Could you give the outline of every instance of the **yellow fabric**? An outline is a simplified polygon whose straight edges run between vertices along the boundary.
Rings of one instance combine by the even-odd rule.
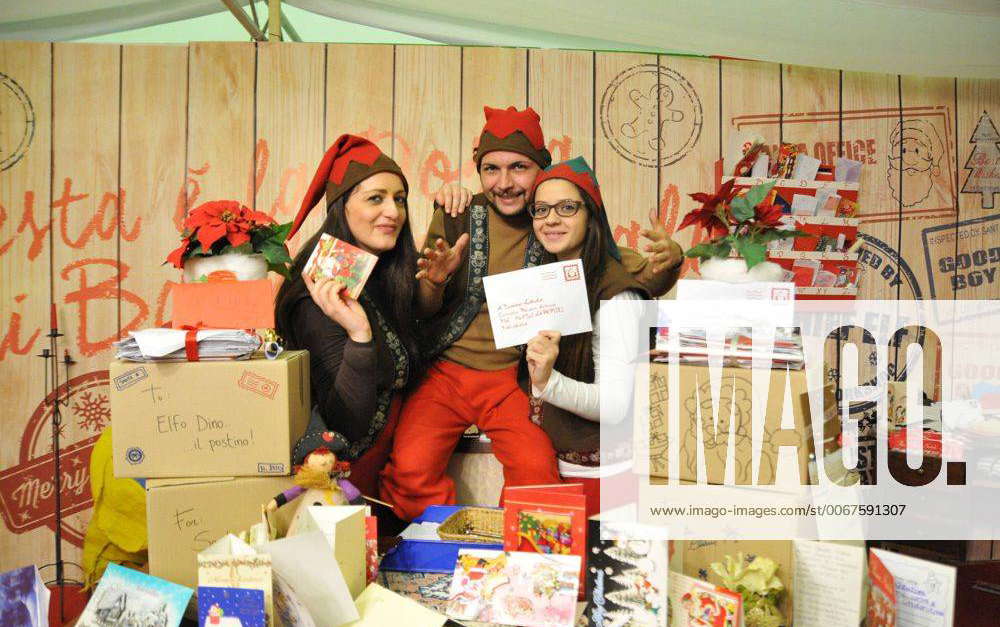
[[[109,562],[126,563],[133,566],[145,564],[147,544],[145,489],[133,479],[119,479],[114,477],[112,460],[111,427],[107,427],[92,449],[90,465],[91,489],[94,503],[92,517],[85,536],[83,550],[83,568],[85,572],[85,582],[88,588],[97,582]]]

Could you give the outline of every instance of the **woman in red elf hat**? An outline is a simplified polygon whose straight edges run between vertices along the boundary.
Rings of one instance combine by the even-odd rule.
[[[529,194],[528,210],[536,238],[546,250],[548,261],[581,260],[594,332],[561,337],[556,331],[542,331],[528,343],[519,368],[519,382],[531,398],[531,419],[548,434],[557,453],[560,474],[564,481],[584,483],[588,517],[601,511],[600,481],[614,481],[616,505],[625,504],[635,491],[631,465],[630,429],[625,419],[634,387],[628,377],[636,356],[649,350],[649,336],[644,337],[635,318],[605,307],[605,316],[612,316],[602,328],[599,322],[601,301],[637,301],[649,299],[648,290],[622,265],[620,253],[612,235],[597,180],[582,156],[543,169]],[[615,384],[603,388],[621,393],[605,401],[603,414],[598,379],[615,380]],[[607,342],[598,342],[600,332],[611,334]],[[601,373],[599,363],[608,371]],[[606,351],[599,359],[599,349]]]
[[[315,175],[291,229],[289,239],[294,236],[313,207],[324,195],[328,214],[320,229],[304,243],[295,259],[290,279],[283,284],[276,299],[276,327],[290,348],[310,351],[313,415],[305,435],[297,443],[293,455],[297,464],[309,453],[342,433],[348,443],[341,456],[351,463],[351,481],[365,496],[377,496],[377,475],[387,460],[400,404],[399,394],[419,367],[412,316],[417,255],[408,218],[407,181],[398,165],[369,140],[344,134],[327,151]],[[353,299],[336,279],[313,280],[302,271],[324,232],[375,255],[379,258],[358,300]]]

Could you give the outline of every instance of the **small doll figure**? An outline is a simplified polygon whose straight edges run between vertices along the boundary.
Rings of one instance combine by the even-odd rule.
[[[267,503],[265,509],[269,512],[274,512],[278,508],[308,492],[312,493],[307,502],[314,505],[362,504],[364,500],[359,491],[348,479],[350,466],[348,462],[338,462],[335,454],[348,446],[346,440],[337,433],[329,439],[332,449],[324,446],[315,449],[307,455],[295,475],[294,486],[277,495]]]

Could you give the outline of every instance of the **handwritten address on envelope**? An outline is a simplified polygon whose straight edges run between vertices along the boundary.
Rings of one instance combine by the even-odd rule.
[[[592,326],[582,265],[581,260],[571,260],[485,277],[483,281],[496,348],[500,349],[525,343],[543,330],[559,331],[563,336],[592,331]]]

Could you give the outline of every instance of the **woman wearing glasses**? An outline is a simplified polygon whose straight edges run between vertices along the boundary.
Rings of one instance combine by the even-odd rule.
[[[648,291],[623,267],[619,250],[614,241],[596,178],[584,158],[577,158],[551,166],[539,174],[534,184],[528,209],[532,217],[534,235],[549,254],[559,261],[581,259],[594,332],[563,337],[555,331],[543,331],[528,342],[520,368],[520,382],[531,397],[531,419],[548,433],[557,452],[560,473],[565,481],[584,483],[588,516],[600,511],[600,480],[615,477],[622,481],[622,493],[635,493],[626,489],[631,479],[631,446],[621,446],[608,451],[607,440],[602,460],[601,429],[603,422],[606,436],[616,429],[628,429],[623,420],[632,397],[631,374],[632,363],[638,354],[649,350],[648,334],[641,333],[638,323],[610,325],[615,336],[599,343],[600,301],[638,301],[649,299]],[[601,377],[599,363],[606,367],[605,378],[623,379],[613,385],[616,399],[606,399],[605,408],[616,407],[614,411],[602,416],[598,382]],[[598,355],[602,347],[608,354]]]

